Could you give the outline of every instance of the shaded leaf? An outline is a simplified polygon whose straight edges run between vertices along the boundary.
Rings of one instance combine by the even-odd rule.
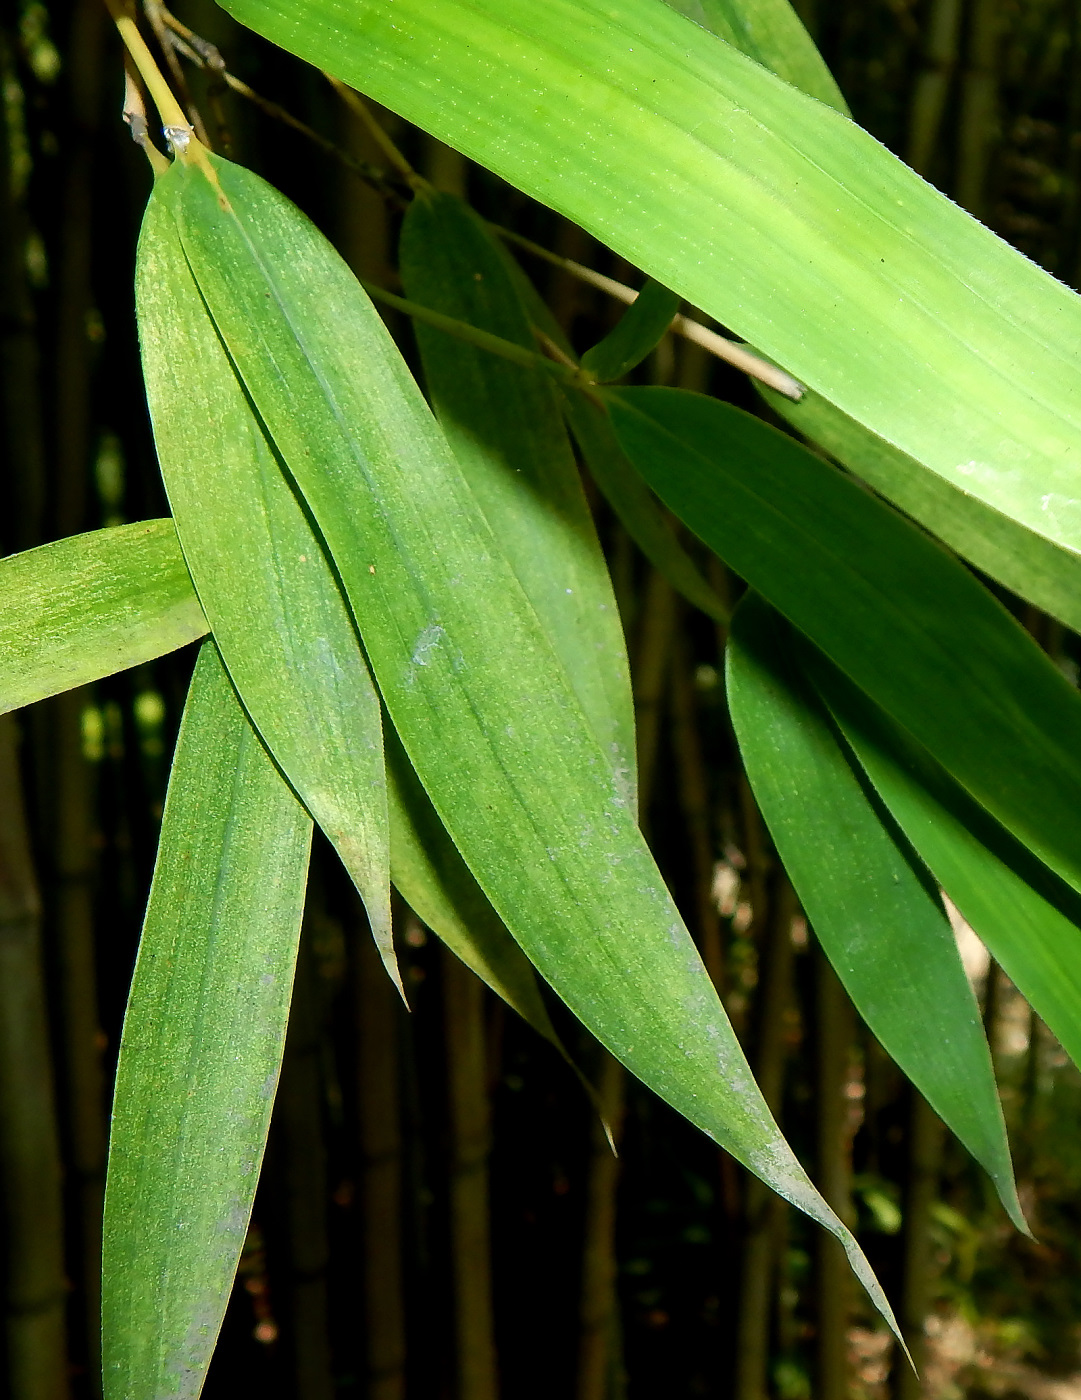
[[[116,1083],[104,1221],[103,1298],[103,1363],[106,1400],[151,1400],[198,1396],[226,1307],[246,1232],[280,1068],[306,884],[311,822],[273,766],[240,707],[212,642],[200,654],[183,718],[164,813],[161,841],[123,1033]]]
[[[154,519],[75,536],[0,559],[0,714],[151,660],[187,644],[209,630],[178,548],[173,521]]]
[[[806,662],[811,676],[862,767],[891,814],[964,917],[1077,1064],[1081,1065],[1081,900],[973,801],[931,756],[813,648],[806,647]]]
[[[871,797],[863,773],[854,768],[822,702],[802,672],[791,628],[753,592],[744,599],[734,617],[727,653],[726,675],[729,705],[747,775],[782,860],[820,942],[862,1017],[887,1051],[991,1177],[1015,1225],[1026,1228],[1017,1195],[992,1063],[976,1002],[940,899],[904,836]]]
[[[1081,890],[1081,697],[1019,625],[956,559],[890,507],[786,435],[729,405],[676,389],[604,390],[618,436],[633,462],[667,506],[920,742],[979,802],[1068,883]]]
[[[620,380],[647,357],[668,330],[680,307],[680,297],[650,278],[607,336],[583,355],[581,361],[582,367],[601,383]]]
[[[1054,543],[968,493],[962,486],[944,479],[872,433],[816,394],[808,393],[797,404],[763,387],[760,391],[775,413],[988,575],[1074,629],[1081,629],[1081,554]]]

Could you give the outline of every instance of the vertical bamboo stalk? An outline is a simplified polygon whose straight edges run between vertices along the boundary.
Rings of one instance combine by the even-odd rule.
[[[933,1270],[931,1231],[931,1213],[937,1193],[944,1134],[942,1122],[915,1088],[910,1088],[910,1107],[908,1131],[908,1171],[904,1201],[903,1277],[898,1320],[910,1350],[916,1371],[895,1351],[893,1382],[894,1400],[920,1400],[922,1388],[917,1372],[922,1372],[927,1350],[925,1324],[932,1300]]]
[[[22,802],[15,722],[11,715],[0,717],[0,1216],[4,1247],[4,1296],[7,1385],[2,1389],[14,1400],[64,1400],[68,1393],[61,1175],[42,961],[41,908],[31,860]]]
[[[999,0],[973,0],[965,67],[962,79],[957,178],[954,196],[962,206],[977,217],[983,217],[988,196],[987,183],[991,153],[997,139],[998,77],[997,72],[1001,22]]]
[[[696,698],[686,638],[682,630],[677,630],[674,643],[675,655],[672,671],[672,736],[676,757],[680,795],[693,858],[697,924],[703,960],[719,995],[723,995],[723,955],[720,920],[712,892],[714,860],[714,844],[704,758],[699,731]]]
[[[457,1372],[457,1400],[495,1400],[499,1392],[492,1298],[488,1173],[491,1128],[484,1020],[484,985],[444,946],[442,966],[451,1140],[450,1199],[452,1262],[455,1302]]]
[[[618,1322],[618,1301],[615,1241],[620,1163],[606,1137],[602,1122],[595,1116],[592,1128],[586,1211],[587,1225],[582,1271],[578,1381],[578,1400],[613,1400],[623,1389],[621,1353]],[[615,1142],[620,1140],[625,1108],[625,1070],[615,1058],[602,1050],[597,1087],[599,1105]]]
[[[817,1118],[817,1158],[819,1191],[843,1221],[851,1225],[850,1149],[847,1100],[844,1095],[855,1028],[851,1003],[828,960],[819,947],[815,967]],[[848,1400],[850,1379],[847,1346],[847,1334],[851,1302],[849,1265],[839,1242],[821,1230],[816,1237],[816,1291],[817,1297],[816,1400]]]
[[[365,926],[359,930],[357,954],[358,1090],[359,1131],[362,1160],[361,1205],[363,1220],[367,1369],[367,1400],[404,1400],[406,1340],[402,1269],[402,1225],[401,1220],[402,1154],[398,1042],[400,1007],[398,997]]]
[[[936,153],[945,108],[958,58],[962,12],[962,0],[934,0],[927,15],[923,66],[914,86],[910,111],[906,160],[918,172],[927,175]]]
[[[327,1316],[327,1272],[329,1257],[327,1218],[328,1189],[321,1067],[321,1031],[309,938],[302,938],[275,1116],[289,1247],[289,1308],[284,1321],[292,1351],[296,1400],[332,1400],[335,1394]]]
[[[745,1194],[745,1230],[735,1357],[735,1400],[763,1400],[767,1394],[772,1290],[779,1241],[783,1228],[785,1203],[756,1177],[748,1179]],[[755,1076],[768,1106],[776,1118],[780,1114],[786,1053],[784,1033],[785,1015],[790,1000],[793,957],[791,926],[796,910],[795,896],[787,879],[781,876],[769,916],[761,955],[754,1062]]]

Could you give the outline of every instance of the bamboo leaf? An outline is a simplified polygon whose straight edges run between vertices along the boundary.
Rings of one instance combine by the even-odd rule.
[[[1081,1064],[1081,905],[1074,891],[1056,879],[956,784],[939,764],[812,647],[805,647],[805,662],[813,682],[886,807],[964,917],[1077,1064]]]
[[[223,341],[331,551],[391,719],[440,817],[488,898],[537,968],[598,1038],[663,1097],[841,1239],[857,1272],[887,1317],[889,1308],[854,1239],[814,1190],[769,1115],[710,982],[567,678],[436,425],[372,306],[337,255],[287,201],[249,173],[216,159],[206,167],[178,163],[158,181],[178,220],[186,254]]]
[[[582,225],[630,261],[738,334],[852,417],[944,478],[1061,546],[1081,548],[1077,453],[1081,406],[1076,390],[1076,346],[1081,338],[1081,300],[946,200],[843,115],[806,96],[657,0],[450,0],[355,0],[228,0],[230,13],[268,37],[344,79]]]
[[[185,557],[222,656],[247,711],[285,775],[335,847],[360,892],[386,968],[400,988],[391,930],[389,837],[380,707],[351,617],[327,559],[250,406],[191,276],[171,214],[155,191],[143,219],[136,269],[136,296],[143,367],[158,456]],[[208,424],[214,424],[213,447],[208,442]]]
[[[606,413],[581,393],[564,394],[564,408],[584,460],[595,482],[642,553],[681,595],[707,615],[722,623],[728,621],[728,610],[723,600],[707,581],[680,542],[671,524],[651,491],[621,448]]]
[[[808,393],[797,403],[760,386],[759,391],[777,415],[984,572],[1073,629],[1081,629],[1081,555],[1043,537],[954,484],[929,471],[912,458],[879,438],[816,394]]]
[[[822,702],[802,671],[791,628],[753,592],[742,602],[734,617],[727,653],[727,697],[747,774],[792,883],[825,951],[864,1020],[887,1051],[991,1177],[1014,1224],[1027,1231],[1017,1194],[992,1063],[979,1011],[941,902],[904,836],[870,796],[863,773],[855,770]]]
[[[606,337],[582,356],[581,366],[599,382],[613,382],[621,379],[646,358],[668,330],[680,307],[680,298],[663,285],[651,279],[646,282],[636,298]]]
[[[843,113],[848,113],[847,105],[825,63],[798,15],[787,0],[666,0],[673,8],[705,27],[789,83]]]
[[[998,820],[1075,889],[1081,889],[1081,697],[1015,621],[955,558],[891,508],[785,435],[729,405],[676,389],[604,390],[618,436],[632,461],[668,507],[920,742]]]
[[[418,322],[415,327],[429,398],[469,485],[565,669],[591,728],[633,804],[635,756],[633,704],[625,642],[611,583],[564,424],[556,387],[535,374],[456,341]],[[536,348],[529,318],[499,248],[486,226],[460,199],[435,192],[418,194],[405,216],[400,243],[400,268],[405,292],[411,299],[526,347]]]
[[[208,628],[179,550],[172,521],[155,519],[74,536],[0,560],[0,714],[140,664],[177,649],[205,634]]]
[[[124,1027],[116,1084],[104,1224],[103,1358],[106,1400],[158,1400],[198,1396],[226,1306],[248,1223],[281,1062],[306,881],[311,822],[280,777],[245,717],[211,642],[200,653],[180,733],[165,809],[158,858]]]

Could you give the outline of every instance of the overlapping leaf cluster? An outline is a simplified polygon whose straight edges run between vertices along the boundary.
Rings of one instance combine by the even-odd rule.
[[[729,706],[755,794],[819,939],[871,1029],[992,1177],[1006,1208],[1023,1229],[990,1056],[940,895],[946,893],[1076,1060],[1081,1049],[1081,972],[1076,943],[1081,883],[1081,699],[994,597],[925,527],[987,573],[1069,624],[1077,620],[1078,403],[1073,366],[1081,303],[925,186],[849,122],[830,76],[784,0],[751,9],[735,0],[626,0],[616,16],[601,0],[233,0],[229,8],[259,31],[329,68],[596,232],[654,276],[621,324],[580,359],[489,228],[461,201],[420,188],[404,220],[399,260],[406,297],[443,318],[417,319],[427,403],[362,288],[316,229],[261,179],[188,143],[156,183],[141,233],[136,292],[147,394],[173,519],[81,537],[4,561],[0,697],[6,710],[204,637],[176,755],[118,1072],[105,1241],[105,1365],[108,1396],[197,1395],[218,1332],[254,1194],[284,1038],[313,821],[325,832],[355,882],[392,978],[391,884],[453,950],[543,1034],[556,1040],[533,970],[632,1072],[836,1236],[883,1314],[890,1309],[852,1237],[814,1189],[768,1112],[700,958],[637,828],[632,697],[619,615],[577,467],[575,447],[634,539],[689,600],[722,621],[726,608],[679,545],[657,498],[749,584],[728,648]],[[746,411],[685,391],[616,386],[662,337],[684,295],[731,326],[810,386],[800,403],[769,402],[848,473]],[[568,369],[561,386],[535,366],[539,335]]]

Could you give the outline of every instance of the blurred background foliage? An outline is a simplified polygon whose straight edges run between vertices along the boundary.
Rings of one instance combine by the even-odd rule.
[[[1031,1240],[1013,1231],[986,1182],[857,1021],[798,909],[743,779],[723,700],[723,636],[651,571],[593,491],[625,623],[635,680],[645,827],[782,1126],[832,1203],[851,1221],[899,1310],[922,1367],[922,1389],[858,1296],[829,1242],[618,1068],[556,1007],[565,1042],[597,1087],[621,1144],[617,1162],[573,1073],[399,907],[396,930],[413,1012],[400,1008],[370,945],[359,904],[326,847],[318,847],[283,1076],[256,1211],[207,1395],[296,1400],[495,1400],[867,1397],[1081,1397],[1081,1077],[967,929],[957,929],[995,1054]],[[5,1316],[0,1391],[16,1400],[95,1396],[99,1227],[110,1076],[154,851],[172,745],[193,657],[181,654],[0,720],[0,1250]],[[131,292],[132,254],[150,174],[120,122],[123,66],[99,0],[3,0],[0,36],[0,551],[11,552],[71,533],[166,513],[141,394]],[[799,6],[860,122],[974,214],[1069,284],[1081,279],[1081,0],[803,0]],[[373,174],[386,155],[321,76],[240,29],[208,0],[180,4],[168,61],[215,146],[276,182],[327,231],[359,274],[392,289],[400,198]],[[481,212],[562,255],[636,286],[640,276],[575,228],[385,112],[379,117],[433,183],[466,194]],[[558,266],[525,254],[523,264],[580,350],[613,325],[619,304]],[[755,406],[746,381],[698,347],[665,339],[642,374]],[[1006,600],[1075,682],[1081,643],[1045,618]],[[698,553],[715,586],[734,598],[742,584]],[[147,0],[147,29],[167,35],[171,16]],[[408,326],[391,316],[391,328],[416,362]]]

